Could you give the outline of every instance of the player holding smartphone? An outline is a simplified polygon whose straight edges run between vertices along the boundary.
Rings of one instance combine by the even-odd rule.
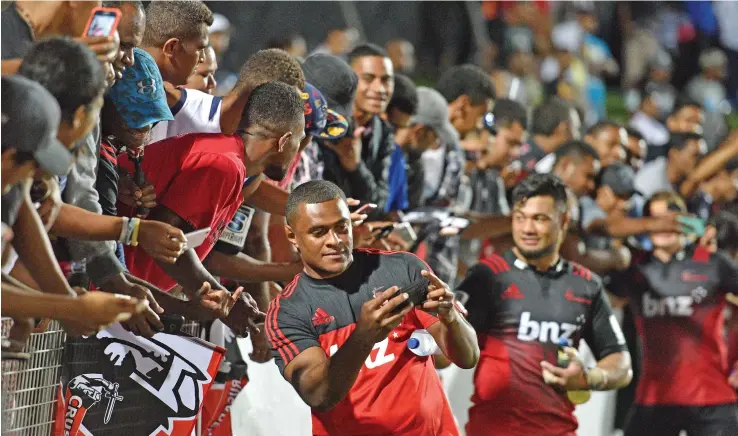
[[[444,354],[460,367],[471,368],[476,364],[479,354],[475,332],[460,313],[448,286],[436,277],[423,262],[412,254],[353,249],[352,229],[348,206],[343,192],[334,183],[316,179],[299,186],[290,194],[286,210],[288,239],[299,251],[305,268],[270,305],[265,326],[275,360],[286,379],[313,411],[313,435],[339,435],[352,434],[377,435],[396,434],[421,436],[430,434],[457,435],[458,431],[431,358],[414,355],[405,344],[414,330],[427,329],[434,337]],[[418,306],[409,305],[410,297],[407,293],[393,294],[424,278],[428,279],[427,298]]]

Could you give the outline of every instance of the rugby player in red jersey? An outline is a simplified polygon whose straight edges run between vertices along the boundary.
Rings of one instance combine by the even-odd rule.
[[[635,252],[629,269],[612,275],[608,291],[627,300],[633,312],[642,346],[642,371],[638,382],[635,401],[625,427],[625,436],[678,436],[683,429],[690,436],[719,436],[738,435],[738,398],[729,378],[732,362],[728,361],[725,326],[726,295],[738,292],[738,267],[725,251],[712,252],[707,246],[688,244],[685,235],[675,232],[660,232],[649,235],[655,249],[649,252]],[[673,192],[660,192],[653,195],[644,206],[644,215],[657,217],[676,212],[686,216],[687,209],[682,199]]]
[[[528,436],[535,435],[558,436],[575,436],[578,424],[573,412],[574,406],[565,391],[588,390],[609,390],[626,386],[632,377],[630,356],[617,321],[612,313],[601,279],[586,268],[561,258],[559,250],[569,225],[566,185],[554,175],[534,174],[523,180],[513,191],[512,231],[515,247],[502,255],[492,254],[470,269],[464,280],[455,290],[469,312],[468,319],[479,335],[481,354],[474,377],[474,392],[466,432],[468,436]],[[597,359],[597,366],[587,369],[579,359],[575,350],[583,338]],[[560,339],[565,339],[574,348],[566,348],[570,362],[567,368],[556,367]]]
[[[449,287],[437,278],[421,260],[409,253],[353,249],[350,215],[344,194],[337,186],[327,181],[317,180],[298,186],[290,195],[286,210],[288,239],[296,246],[305,265],[304,269],[269,306],[266,327],[275,361],[285,378],[312,409],[313,435],[363,435],[446,436],[459,434],[451,411],[430,356],[416,356],[407,347],[407,342],[414,330],[427,329],[445,356],[460,367],[471,368],[477,363],[479,352],[475,332],[460,313]],[[399,290],[423,278],[429,279],[427,300],[418,307],[406,306],[407,294],[392,296]]]

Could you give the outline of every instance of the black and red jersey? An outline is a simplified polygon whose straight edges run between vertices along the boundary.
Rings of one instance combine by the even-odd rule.
[[[415,330],[428,328],[439,319],[414,307],[388,337],[374,346],[349,394],[333,408],[326,412],[312,411],[313,435],[372,435],[443,436],[458,435],[458,430],[431,358],[416,356],[407,347],[407,341]],[[328,356],[332,356],[352,334],[360,315],[362,305],[376,294],[393,286],[404,287],[420,279],[422,269],[431,270],[413,254],[372,250],[354,250],[353,262],[347,271],[334,278],[317,280],[301,272],[270,305],[267,315],[266,329],[272,348],[275,361],[282,372],[289,363],[304,350],[311,347],[321,347]]]
[[[536,271],[510,251],[501,256],[494,253],[472,268],[457,289],[468,311],[468,319],[478,333],[481,353],[474,377],[475,388],[466,431],[469,436],[514,435],[575,435],[578,424],[573,414],[574,407],[565,394],[545,384],[540,363],[545,360],[556,365],[558,342],[565,337],[575,348],[583,338],[598,360],[610,354],[627,350],[624,338],[611,309],[600,278],[584,267],[562,260],[546,272]]]
[[[688,248],[674,256],[670,262],[664,263],[648,252],[636,252],[629,270],[612,275],[608,289],[615,295],[627,297],[633,311],[642,346],[642,371],[636,392],[636,403],[643,405],[669,405],[706,406],[736,402],[736,394],[727,381],[728,371],[727,350],[724,332],[725,293],[738,291],[738,270],[733,262],[722,253],[711,253],[701,246]]]

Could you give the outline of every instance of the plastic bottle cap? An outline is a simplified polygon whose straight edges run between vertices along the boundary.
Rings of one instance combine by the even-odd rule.
[[[416,338],[410,338],[407,343],[408,348],[411,349],[415,349],[419,347],[420,343],[420,341]]]

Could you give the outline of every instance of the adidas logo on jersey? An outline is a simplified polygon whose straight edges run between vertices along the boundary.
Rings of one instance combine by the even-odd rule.
[[[672,296],[660,298],[653,298],[650,293],[644,293],[642,299],[642,306],[643,316],[649,318],[653,317],[666,316],[688,317],[693,314],[693,305],[695,301],[692,296]]]
[[[522,341],[538,341],[542,343],[558,343],[561,338],[570,339],[576,331],[580,329],[579,325],[564,323],[559,323],[551,321],[540,321],[531,320],[531,312],[522,312],[520,320],[517,338]]]
[[[329,324],[335,320],[334,316],[332,316],[327,313],[322,309],[318,308],[314,314],[312,318],[312,322],[314,326],[317,326],[325,324]]]
[[[525,297],[519,289],[516,284],[512,283],[501,295],[500,298],[504,300],[507,299],[524,299]]]

